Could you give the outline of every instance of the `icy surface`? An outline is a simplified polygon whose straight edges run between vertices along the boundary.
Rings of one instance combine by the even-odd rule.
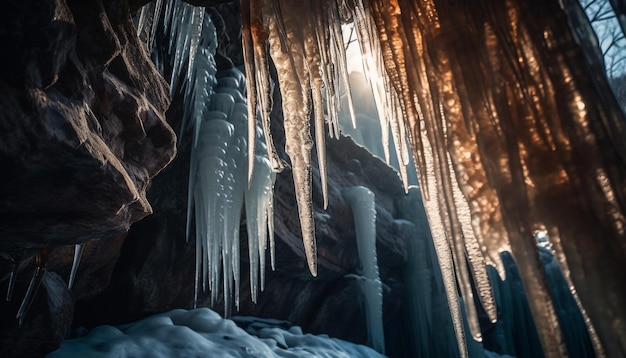
[[[83,337],[65,340],[59,349],[47,355],[48,358],[74,357],[113,357],[117,358],[144,357],[164,358],[179,357],[261,357],[265,358],[276,357],[374,358],[383,356],[367,347],[328,337],[302,333],[300,327],[295,326],[287,328],[276,327],[264,321],[248,329],[249,333],[239,327],[231,320],[222,318],[216,313],[207,308],[188,310],[179,309],[152,316],[136,322],[115,327],[111,326],[100,326],[93,329]]]
[[[485,261],[495,266],[502,277],[505,272],[499,252],[510,249],[518,262],[546,355],[556,357],[566,355],[554,307],[531,235],[537,226],[545,226],[555,240],[556,257],[581,294],[607,339],[622,347],[609,328],[609,310],[622,317],[624,305],[606,297],[621,297],[621,276],[599,274],[607,264],[597,258],[613,255],[610,242],[623,242],[626,220],[619,203],[623,201],[623,173],[596,166],[616,164],[624,155],[623,139],[614,133],[622,133],[623,117],[599,107],[597,97],[585,88],[589,85],[576,77],[584,70],[566,54],[567,31],[562,24],[548,18],[545,28],[538,28],[531,13],[537,7],[509,1],[505,8],[489,2],[483,11],[443,1],[356,1],[347,2],[348,17],[354,21],[364,63],[364,72],[371,85],[380,120],[383,143],[391,136],[400,162],[407,163],[406,136],[413,152],[457,334],[462,357],[466,355],[458,291],[462,294],[472,336],[480,338],[478,312],[473,303],[478,301],[492,322],[497,312],[490,282],[484,267]],[[334,1],[302,1],[297,12],[293,1],[254,0],[264,16],[256,17],[261,32],[250,31],[250,43],[265,49],[276,65],[285,116],[287,151],[292,161],[305,243],[311,271],[315,273],[315,249],[310,190],[310,152],[313,148],[308,119],[319,99],[318,69],[325,70],[323,46],[314,48],[310,37],[327,38],[314,24],[338,3]],[[590,288],[589,274],[609,283],[606,295],[599,295]],[[568,268],[564,252],[581,252],[585,263]],[[612,239],[590,244],[597,232],[610,233]],[[330,133],[334,135],[334,114],[332,104],[327,114]],[[577,148],[590,148],[582,162]],[[583,195],[593,207],[573,199]],[[563,213],[577,217],[575,226]],[[623,323],[617,336],[624,337]],[[303,12],[311,16],[293,18]],[[327,91],[327,103],[334,101]],[[597,118],[603,123],[596,125],[592,118]],[[475,301],[472,286],[477,287]],[[610,264],[618,268],[617,259]],[[598,307],[612,307],[607,311]]]
[[[365,298],[365,307],[368,335],[368,343],[379,352],[385,354],[385,346],[382,311],[383,304],[382,285],[379,274],[376,246],[376,221],[375,196],[370,190],[362,186],[346,188],[342,192],[344,197],[352,209],[355,225],[357,244],[363,279],[358,281]]]

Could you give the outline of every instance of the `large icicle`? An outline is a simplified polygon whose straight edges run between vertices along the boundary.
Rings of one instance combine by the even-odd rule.
[[[277,70],[279,86],[282,98],[286,142],[285,150],[291,161],[305,252],[310,271],[313,275],[317,275],[315,232],[312,207],[311,151],[313,147],[309,121],[312,110],[315,120],[317,146],[325,207],[327,202],[324,136],[324,114],[321,87],[325,88],[328,119],[331,135],[337,136],[339,130],[337,113],[339,101],[339,78],[347,79],[346,63],[342,37],[340,33],[338,4],[333,0],[310,1],[241,0],[242,9],[244,58],[249,79],[247,86],[248,97],[251,107],[249,113],[253,112],[255,104],[259,104],[271,165],[276,172],[282,169],[282,164],[275,151],[269,131],[269,114],[271,109],[269,75],[267,62],[271,56]],[[254,171],[251,164],[249,170],[249,181]],[[249,129],[249,136],[253,136],[253,130]]]
[[[346,188],[342,192],[344,197],[352,209],[355,226],[358,253],[362,268],[362,273],[364,280],[359,281],[365,298],[368,335],[368,343],[379,352],[385,354],[385,345],[382,312],[383,303],[382,288],[382,283],[380,279],[377,260],[376,241],[376,220],[375,195],[368,189],[362,186]]]

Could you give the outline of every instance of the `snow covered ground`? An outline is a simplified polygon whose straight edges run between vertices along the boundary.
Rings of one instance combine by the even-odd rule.
[[[192,310],[177,309],[169,312],[152,316],[136,322],[115,327],[106,325],[97,327],[82,337],[66,340],[59,349],[46,356],[50,358],[75,357],[117,357],[150,357],[154,358],[187,357],[310,357],[343,358],[362,357],[367,358],[384,357],[370,348],[322,335],[304,334],[299,326],[287,327],[284,321],[258,319],[246,317],[233,318],[247,329],[240,328],[233,320],[223,318],[218,314],[206,307]]]

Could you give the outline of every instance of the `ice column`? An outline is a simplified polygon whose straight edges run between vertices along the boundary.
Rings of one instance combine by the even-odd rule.
[[[366,307],[366,317],[368,329],[368,343],[375,349],[384,354],[385,349],[384,334],[382,315],[382,284],[380,280],[377,261],[376,244],[376,221],[375,198],[374,194],[368,189],[362,186],[355,186],[343,190],[343,196],[352,208],[355,225],[358,251],[360,260],[362,267],[362,274],[365,280],[360,280],[361,288],[365,297]]]
[[[195,203],[197,261],[196,270],[196,300],[201,287],[211,291],[211,302],[217,301],[221,276],[223,276],[223,295],[226,315],[230,314],[234,295],[234,305],[239,308],[240,260],[239,231],[241,211],[245,199],[249,250],[252,299],[256,302],[258,289],[263,289],[266,251],[268,244],[268,230],[269,226],[269,246],[273,249],[273,188],[275,175],[271,170],[264,144],[260,136],[256,137],[255,165],[251,183],[247,185],[247,165],[246,157],[247,143],[248,109],[242,93],[245,85],[245,78],[239,70],[234,68],[217,74],[215,93],[211,96],[207,111],[194,114],[196,119],[201,115],[200,121],[194,123],[194,140],[190,178],[190,197]]]

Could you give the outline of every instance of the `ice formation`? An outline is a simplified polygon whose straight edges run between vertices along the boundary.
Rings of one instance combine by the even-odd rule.
[[[625,252],[622,244],[626,231],[623,160],[626,156],[624,116],[613,103],[601,76],[589,77],[586,68],[569,44],[578,44],[586,53],[587,64],[597,73],[602,61],[593,56],[593,37],[579,4],[574,1],[481,3],[479,7],[442,1],[376,0],[241,0],[243,30],[242,35],[247,77],[247,117],[254,118],[258,107],[267,146],[267,162],[256,158],[256,122],[247,121],[248,183],[254,182],[255,163],[268,164],[274,172],[285,167],[274,146],[269,129],[272,85],[269,74],[270,60],[276,68],[283,107],[287,154],[291,161],[306,256],[312,275],[317,273],[315,233],[311,203],[311,151],[314,147],[309,118],[313,118],[324,200],[328,205],[324,147],[325,125],[331,137],[339,135],[337,110],[340,102],[340,82],[346,83],[345,93],[350,96],[340,22],[351,20],[355,25],[366,76],[371,86],[381,125],[383,143],[392,138],[398,160],[405,165],[408,161],[407,143],[411,146],[462,356],[466,355],[460,302],[464,302],[472,337],[481,338],[475,301],[480,302],[491,321],[497,319],[493,293],[485,263],[493,263],[502,277],[507,272],[499,254],[510,249],[518,265],[545,354],[551,358],[566,354],[555,305],[532,236],[539,228],[549,235],[565,280],[576,288],[597,353],[625,351],[626,324],[613,318],[626,316],[623,290],[624,270],[619,269]],[[159,67],[172,67],[172,90],[185,90],[194,103],[211,92],[210,86],[184,87],[180,83],[199,83],[193,69],[200,67],[198,51],[207,15],[179,2],[154,3],[145,14],[165,8],[164,24],[170,34],[170,66],[164,66],[165,57],[158,50],[153,54]],[[141,13],[140,26],[148,44],[156,22]],[[214,159],[203,161],[222,171],[225,165]],[[206,248],[207,260],[221,252]],[[187,119],[197,109],[188,103]],[[204,269],[203,278],[216,276]],[[601,232],[607,239],[592,240]],[[179,82],[183,72],[189,81]],[[569,22],[574,32],[562,25]],[[261,241],[255,252],[265,246]]]
[[[316,245],[312,206],[311,152],[313,145],[309,120],[312,112],[314,117],[316,142],[325,206],[328,202],[325,159],[325,124],[328,124],[330,135],[335,137],[339,136],[338,109],[340,101],[339,81],[348,87],[345,93],[350,94],[347,78],[345,51],[340,26],[341,10],[334,0],[312,1],[241,0],[242,20],[242,38],[247,77],[247,91],[250,114],[258,104],[260,108],[270,163],[275,171],[283,170],[283,165],[275,149],[269,130],[269,114],[271,110],[269,71],[270,56],[277,70],[278,82],[282,98],[286,141],[285,149],[291,161],[305,252],[311,274],[317,275]],[[249,171],[252,171],[252,158],[250,157]],[[302,13],[307,14],[303,22]]]
[[[10,262],[10,266],[11,268],[8,281],[7,288],[7,292],[5,298],[7,302],[11,301],[12,299],[16,281],[18,269],[24,254],[23,252],[13,257],[10,255],[2,253],[3,258]]]
[[[206,307],[192,310],[179,309],[149,317],[139,321],[115,327],[111,326],[98,326],[82,337],[66,340],[59,349],[47,355],[48,358],[76,357],[150,357],[159,358],[182,357],[220,357],[231,358],[262,357],[266,358],[277,357],[378,358],[383,356],[368,347],[320,335],[304,334],[299,326],[284,328],[273,325],[271,320],[260,320],[250,317],[237,318],[237,324],[244,323],[249,327],[245,330],[237,326],[233,320],[225,319]]]
[[[385,354],[385,346],[382,311],[383,304],[382,287],[378,269],[376,245],[376,220],[375,197],[370,190],[362,186],[345,188],[342,192],[344,197],[352,209],[355,226],[357,245],[363,279],[358,281],[365,298],[365,307],[368,335],[368,343],[379,352]]]
[[[257,292],[263,289],[266,251],[269,245],[273,251],[273,229],[268,238],[268,227],[273,228],[273,185],[276,176],[271,170],[261,138],[252,138],[256,143],[255,165],[250,183],[246,182],[247,117],[248,111],[242,93],[245,80],[242,73],[234,68],[225,73],[219,73],[215,93],[210,98],[210,104],[206,112],[197,114],[199,121],[194,123],[195,129],[190,174],[190,197],[195,204],[196,239],[197,253],[196,299],[200,288],[211,290],[212,303],[218,298],[220,280],[223,275],[223,295],[226,314],[230,313],[233,293],[235,306],[239,308],[239,284],[240,280],[239,237],[240,216],[244,200],[246,209],[252,300],[256,302]]]
[[[48,252],[45,248],[37,252],[35,256],[35,267],[25,295],[22,300],[16,315],[16,319],[18,323],[18,326],[21,326],[28,311],[39,289],[46,271],[45,266],[48,256]]]
[[[258,291],[263,289],[266,251],[269,243],[271,263],[274,268],[273,213],[273,185],[275,176],[267,159],[267,151],[262,139],[257,134],[256,107],[248,107],[245,96],[246,82],[244,74],[236,68],[217,72],[214,57],[216,46],[215,28],[204,8],[190,5],[178,0],[164,2],[160,0],[142,7],[138,21],[138,32],[152,52],[155,63],[161,70],[170,69],[171,93],[181,91],[184,96],[184,111],[179,142],[188,130],[192,133],[192,148],[190,164],[187,221],[187,241],[191,234],[191,222],[195,221],[196,263],[194,306],[201,291],[210,291],[211,302],[215,302],[222,291],[226,316],[230,314],[232,306],[239,307],[240,270],[239,226],[242,207],[246,208],[252,298],[255,303]],[[163,18],[165,36],[168,40],[165,53],[154,41],[156,24]],[[249,184],[245,180],[247,169],[246,152],[254,165],[250,165]]]
[[[602,81],[582,74],[587,70],[580,59],[572,60],[571,34],[563,30],[574,5],[569,2],[550,2],[548,11],[543,4],[511,1],[473,5],[431,0],[417,2],[405,0],[297,1],[298,12],[294,1],[242,0],[244,11],[244,46],[246,55],[246,67],[257,73],[264,70],[269,55],[276,65],[283,102],[288,154],[292,161],[307,256],[311,270],[315,274],[315,248],[310,195],[310,152],[312,145],[309,124],[312,98],[316,99],[318,69],[324,74],[323,46],[316,47],[314,39],[327,38],[340,14],[354,21],[368,76],[383,123],[383,141],[390,127],[399,156],[405,164],[404,133],[408,137],[418,170],[419,178],[461,348],[463,344],[461,312],[456,302],[457,282],[464,301],[472,337],[481,337],[471,285],[491,321],[497,317],[485,262],[495,265],[502,276],[505,271],[499,252],[510,249],[517,261],[546,356],[555,357],[566,355],[558,321],[532,234],[538,227],[545,228],[553,240],[557,258],[567,280],[571,281],[606,347],[615,352],[624,352],[625,325],[612,319],[624,316],[623,273],[602,275],[617,266],[625,251],[614,243],[624,241],[624,170],[617,169],[625,156],[623,115],[590,89]],[[589,244],[600,231],[611,238]],[[607,284],[598,288],[588,280],[590,275]],[[328,125],[333,135],[333,107],[329,108]],[[330,12],[330,22],[316,26]],[[601,346],[596,343],[596,354],[603,355]],[[270,111],[261,100],[262,113]],[[574,264],[568,266],[567,253]],[[546,17],[546,11],[559,17]]]
[[[71,269],[70,274],[68,281],[68,289],[72,289],[78,269],[80,262],[84,246],[84,244],[76,244],[74,248],[74,255]]]

